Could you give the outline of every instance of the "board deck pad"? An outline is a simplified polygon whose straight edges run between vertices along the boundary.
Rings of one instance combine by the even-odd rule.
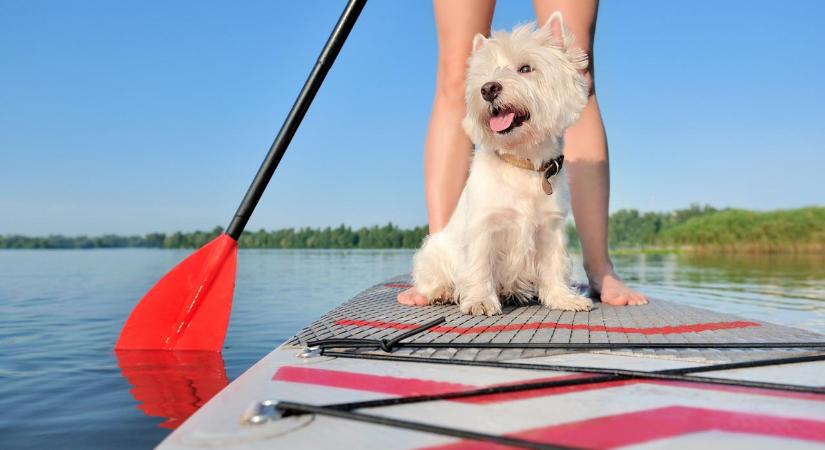
[[[502,314],[490,317],[462,314],[456,305],[407,306],[397,303],[396,295],[411,285],[409,275],[402,275],[373,286],[310,324],[287,342],[286,346],[302,347],[311,341],[334,338],[363,339],[388,339],[444,316],[446,322],[403,341],[410,343],[461,343],[462,348],[398,348],[393,351],[393,355],[459,360],[496,361],[513,360],[572,352],[568,350],[533,348],[466,348],[475,343],[729,343],[822,341],[821,334],[697,308],[652,297],[646,306],[614,307],[597,301],[590,312],[573,312],[548,309],[539,304],[523,305],[505,305]],[[746,349],[680,348],[676,349],[624,349],[587,351],[699,362],[719,363],[792,356],[816,353],[805,349]],[[383,353],[372,349],[345,349],[350,352]]]

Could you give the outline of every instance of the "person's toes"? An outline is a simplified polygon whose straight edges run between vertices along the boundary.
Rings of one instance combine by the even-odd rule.
[[[602,302],[615,306],[623,306],[628,304],[629,297],[625,295],[617,295],[612,297],[602,296]]]
[[[412,295],[411,290],[413,289],[407,289],[407,290],[400,292],[397,296],[397,301],[402,304],[410,305],[414,304]]]
[[[425,306],[429,304],[429,302],[427,298],[416,291],[414,287],[412,287],[400,293],[397,296],[397,301],[401,304],[419,306]]]
[[[413,304],[417,306],[425,306],[429,304],[429,303],[428,299],[424,296],[420,294],[416,293],[413,297]]]

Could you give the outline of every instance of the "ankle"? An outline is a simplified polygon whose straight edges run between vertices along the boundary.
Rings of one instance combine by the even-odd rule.
[[[589,264],[584,264],[584,269],[588,279],[592,282],[594,281],[599,282],[606,276],[615,276],[614,268],[612,263],[609,259],[601,263],[593,265]]]

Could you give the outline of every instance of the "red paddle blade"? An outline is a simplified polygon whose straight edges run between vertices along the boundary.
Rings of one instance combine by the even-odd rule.
[[[204,350],[220,352],[223,344],[229,319],[235,280],[237,253],[237,242],[226,234],[222,234],[188,257],[169,272],[145,295],[132,312],[125,324],[115,347],[116,350],[144,349],[163,350]]]

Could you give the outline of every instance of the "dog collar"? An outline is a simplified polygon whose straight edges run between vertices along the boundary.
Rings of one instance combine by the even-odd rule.
[[[532,161],[527,158],[522,158],[509,153],[503,153],[496,151],[496,155],[505,162],[519,168],[532,171],[542,172],[541,183],[542,189],[547,195],[551,195],[553,192],[552,186],[550,182],[552,177],[556,176],[562,169],[564,158],[563,154],[556,158],[545,161],[537,169]]]

